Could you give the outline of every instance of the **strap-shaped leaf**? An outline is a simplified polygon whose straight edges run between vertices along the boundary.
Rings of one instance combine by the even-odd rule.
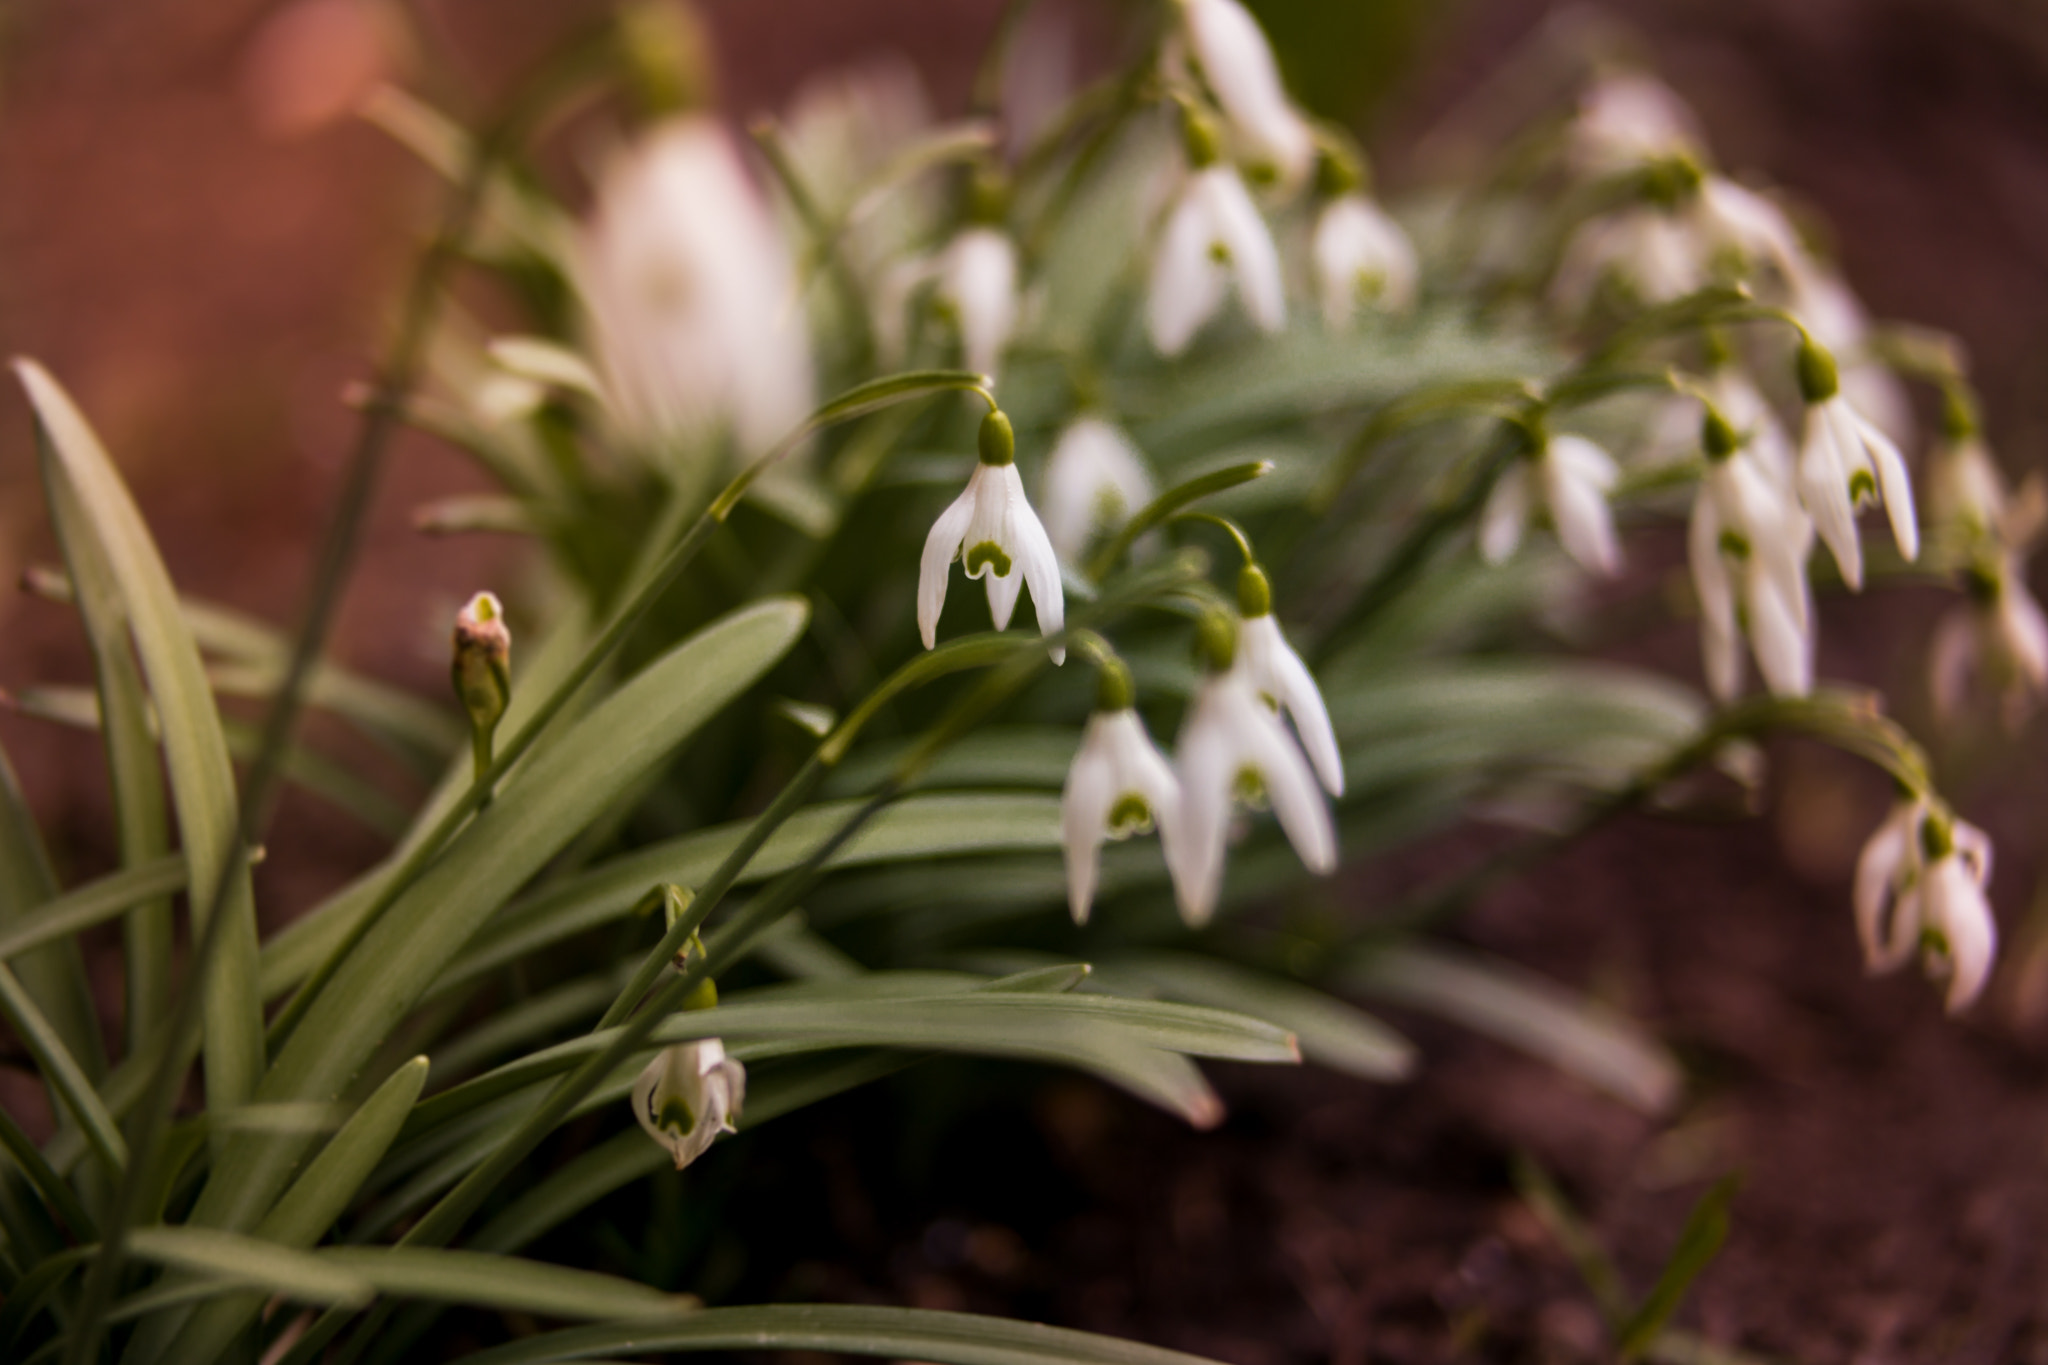
[[[1669,1053],[1627,1020],[1518,967],[1469,954],[1412,944],[1367,952],[1344,974],[1343,983],[1363,994],[1439,1014],[1541,1058],[1648,1114],[1663,1113],[1677,1100],[1683,1074]]]
[[[0,749],[0,932],[11,931],[27,921],[28,917],[57,897],[58,886],[40,835],[4,751]],[[79,953],[73,945],[53,942],[26,954],[14,965],[26,989],[67,1042],[98,1044],[98,1031]]]
[[[747,1350],[815,1351],[934,1362],[940,1365],[1212,1365],[1204,1358],[1079,1331],[963,1313],[857,1305],[781,1304],[703,1310],[674,1325],[659,1327],[593,1326],[548,1333],[470,1356],[470,1365],[528,1365],[672,1351]]]
[[[203,986],[204,1071],[209,1106],[234,1107],[252,1095],[263,1061],[262,1028],[256,982],[257,936],[253,896],[246,866],[231,858],[239,825],[236,785],[221,723],[200,658],[165,567],[135,504],[97,437],[66,393],[40,366],[22,359],[15,366],[36,411],[45,444],[44,478],[66,480],[117,586],[163,731],[164,752],[181,838],[191,871],[191,904],[200,921],[217,906],[225,918]]]
[[[128,1235],[127,1250],[132,1257],[198,1275],[212,1277],[300,1302],[357,1307],[365,1306],[376,1294],[371,1280],[345,1266],[325,1262],[309,1252],[226,1231],[200,1227],[160,1225],[133,1229]]]
[[[171,854],[92,881],[52,900],[0,929],[0,961],[9,961],[29,954],[41,947],[118,917],[139,904],[183,890],[188,880],[186,862],[182,854]]]
[[[808,609],[800,599],[780,598],[754,604],[707,626],[641,671],[577,724],[542,742],[493,803],[477,815],[354,948],[312,1004],[265,1078],[259,1099],[332,1101],[496,909],[608,804],[613,793],[659,765],[683,741],[779,660],[804,630]],[[195,1207],[192,1221],[227,1227],[251,1226],[278,1193],[306,1146],[304,1139],[236,1137]]]
[[[102,1100],[52,1023],[45,1017],[14,973],[0,964],[0,1012],[35,1061],[40,1072],[70,1112],[111,1172],[121,1170],[128,1161],[128,1146]]]
[[[660,1319],[692,1314],[700,1308],[696,1298],[669,1294],[619,1277],[479,1251],[418,1247],[333,1247],[315,1253],[317,1260],[370,1280],[380,1293],[400,1297],[507,1310],[569,1320]]]

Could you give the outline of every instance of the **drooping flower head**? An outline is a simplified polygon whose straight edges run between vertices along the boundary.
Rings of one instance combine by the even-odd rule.
[[[1739,431],[1721,410],[1710,406],[1703,421],[1701,443],[1709,463],[1691,513],[1688,542],[1690,565],[1701,608],[1703,657],[1710,690],[1718,700],[1732,701],[1742,683],[1741,626],[1746,623],[1750,642],[1767,687],[1777,696],[1802,696],[1811,691],[1813,667],[1812,602],[1804,565],[1812,539],[1811,523],[1770,455],[1757,452],[1772,426]],[[1759,402],[1753,421],[1772,422]]]
[[[1803,341],[1797,356],[1797,382],[1807,409],[1806,426],[1798,463],[1798,484],[1801,500],[1851,589],[1861,589],[1863,574],[1862,552],[1855,519],[1858,508],[1874,500],[1884,503],[1901,555],[1909,561],[1918,557],[1919,539],[1911,482],[1898,447],[1843,396],[1833,356],[1817,342]]]
[[[1617,71],[1602,76],[1585,90],[1567,134],[1569,157],[1575,168],[1584,175],[1607,175],[1635,170],[1653,161],[1694,153],[1703,144],[1696,119],[1684,101],[1662,81],[1638,71]]]
[[[1070,908],[1076,923],[1087,923],[1098,879],[1100,847],[1105,838],[1119,840],[1157,828],[1171,868],[1180,817],[1179,786],[1169,765],[1152,742],[1134,707],[1135,691],[1128,669],[1114,658],[1105,663],[1100,676],[1097,703],[1069,772],[1062,798],[1062,826]]]
[[[1235,667],[1245,675],[1262,698],[1289,717],[1322,786],[1334,797],[1343,796],[1344,780],[1341,757],[1326,706],[1312,675],[1295,650],[1287,643],[1272,612],[1270,583],[1261,567],[1248,563],[1241,572],[1238,588],[1240,616]]]
[[[723,127],[705,115],[671,117],[611,160],[600,179],[594,213],[575,241],[571,264],[611,416],[624,440],[647,451],[666,454],[702,446],[728,431],[744,455],[764,451],[804,419],[812,407],[811,363],[789,258],[776,226]]]
[[[1121,428],[1099,416],[1085,414],[1072,421],[1059,436],[1047,460],[1042,487],[1043,522],[1048,536],[1058,555],[1077,564],[1094,536],[1114,530],[1154,499],[1157,490],[1137,448]]]
[[[1256,20],[1237,0],[1182,0],[1181,10],[1189,45],[1206,81],[1226,117],[1239,152],[1260,176],[1288,185],[1298,184],[1312,165],[1315,152],[1314,138],[1304,118],[1289,99],[1272,51]]]
[[[1361,307],[1399,312],[1411,307],[1415,299],[1419,273],[1415,250],[1404,231],[1364,194],[1353,191],[1331,199],[1319,214],[1311,245],[1311,257],[1325,325],[1334,332],[1348,327]]]
[[[1154,255],[1148,288],[1147,321],[1149,334],[1158,352],[1169,357],[1181,353],[1234,289],[1248,318],[1263,332],[1278,332],[1286,323],[1286,305],[1280,262],[1271,234],[1238,173],[1220,157],[1214,133],[1203,116],[1190,109],[1184,119],[1190,171],[1166,219]]]
[[[1895,970],[1918,951],[1932,977],[1947,980],[1946,1005],[1951,1014],[1963,1010],[1981,993],[1996,955],[1997,927],[1984,891],[1991,872],[1992,852],[1988,838],[1978,828],[1931,808],[1927,801],[1909,796],[1899,801],[1862,850],[1855,877],[1854,898],[1859,933],[1868,969],[1875,974]]]
[[[951,564],[960,558],[969,578],[983,578],[995,628],[1006,629],[1021,591],[1028,584],[1042,634],[1050,636],[1063,630],[1064,600],[1058,560],[1045,530],[1027,498],[1014,463],[1014,434],[1007,415],[992,410],[982,422],[979,438],[979,460],[964,492],[935,520],[921,556],[917,612],[922,641],[927,649],[935,646],[937,625],[945,601]],[[1052,648],[1054,663],[1064,662],[1064,647]]]
[[[1239,804],[1270,804],[1304,864],[1321,875],[1335,869],[1337,853],[1334,825],[1310,765],[1244,670],[1235,667],[1238,624],[1219,612],[1204,619],[1200,637],[1208,671],[1191,704],[1175,750],[1182,811],[1178,839],[1167,849],[1181,915],[1194,928],[1208,923],[1219,898],[1234,809]]]
[[[722,1041],[711,1037],[675,1045],[660,1051],[637,1078],[631,1096],[635,1117],[654,1140],[670,1152],[679,1171],[702,1155],[719,1135],[736,1131],[734,1122],[743,1106],[746,1080],[744,1065],[726,1056]]]
[[[1489,564],[1503,563],[1516,551],[1529,522],[1539,508],[1547,510],[1560,541],[1570,557],[1585,568],[1609,576],[1619,571],[1621,556],[1607,495],[1620,476],[1612,457],[1591,441],[1580,436],[1530,433],[1523,459],[1515,460],[1497,481],[1482,512],[1479,536],[1481,555]]]

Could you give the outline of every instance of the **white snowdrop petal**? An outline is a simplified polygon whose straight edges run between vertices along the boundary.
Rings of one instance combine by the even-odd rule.
[[[1896,935],[1886,932],[1886,913],[1889,908],[1895,920],[1901,911],[1893,904],[1901,878],[1915,855],[1920,806],[1916,803],[1900,803],[1867,841],[1860,853],[1854,877],[1852,896],[1858,932],[1868,970],[1874,973],[1893,971],[1908,958],[1914,945],[1909,941],[1902,952],[1897,950]]]
[[[1190,41],[1207,81],[1247,151],[1269,163],[1284,183],[1295,183],[1305,175],[1314,157],[1313,136],[1287,96],[1272,51],[1254,17],[1236,0],[1187,0],[1183,8]]]
[[[1799,620],[1795,603],[1788,601],[1760,564],[1753,562],[1746,567],[1747,595],[1750,637],[1760,672],[1772,694],[1781,697],[1806,696],[1812,691],[1811,640]]]
[[[1950,1013],[1958,1013],[1974,1002],[1987,982],[1995,956],[1997,941],[1996,923],[1981,886],[1958,857],[1952,855],[1937,861],[1927,872],[1924,909],[1930,924],[1941,932],[1947,945],[1950,974],[1945,1005]]]
[[[1324,788],[1334,796],[1342,796],[1344,783],[1341,756],[1324,701],[1309,669],[1283,637],[1275,618],[1269,614],[1240,622],[1240,658],[1246,662],[1252,685],[1271,695],[1290,717],[1301,739],[1301,745]]]
[[[1929,682],[1931,698],[1937,717],[1946,720],[1959,715],[1980,652],[1978,608],[1966,603],[1946,614],[1938,625],[1929,649]]]
[[[1247,756],[1257,769],[1277,819],[1305,866],[1320,875],[1334,871],[1337,859],[1335,831],[1326,802],[1301,751],[1273,716],[1259,709],[1247,723]]]
[[[943,287],[958,316],[966,367],[984,374],[996,374],[1003,353],[1015,329],[1017,313],[1017,267],[1015,249],[1009,238],[998,229],[984,226],[968,228],[956,237],[947,251]]]
[[[1613,464],[1597,447],[1576,438],[1554,437],[1539,464],[1546,502],[1559,537],[1569,555],[1582,566],[1609,576],[1619,571],[1620,553],[1611,512],[1602,485],[1613,481]]]
[[[1518,460],[1500,475],[1483,509],[1478,539],[1481,556],[1487,563],[1497,565],[1506,561],[1518,547],[1529,516],[1530,476],[1526,461]]]
[[[1208,211],[1190,181],[1170,211],[1156,247],[1149,282],[1147,304],[1147,330],[1155,348],[1163,355],[1172,357],[1186,349],[1196,333],[1220,307],[1227,289],[1225,267],[1211,256],[1212,233]]]
[[[936,629],[945,601],[951,565],[959,553],[973,510],[975,495],[975,483],[970,479],[969,485],[934,522],[921,555],[917,607],[918,622],[923,645],[928,649],[935,647]]]
[[[1070,562],[1079,562],[1094,534],[1117,527],[1156,496],[1151,477],[1134,446],[1119,428],[1099,418],[1083,416],[1068,424],[1048,458],[1041,503],[1042,523],[1057,554]]]
[[[1809,408],[1797,471],[1799,495],[1821,538],[1830,551],[1850,589],[1859,591],[1862,581],[1862,557],[1848,485],[1849,475],[1829,401]]]
[[[1197,174],[1211,217],[1212,232],[1229,253],[1229,266],[1242,306],[1254,325],[1267,332],[1278,332],[1285,324],[1285,290],[1277,248],[1245,185],[1235,172],[1219,164]]]
[[[1919,533],[1911,482],[1899,447],[1877,426],[1852,412],[1850,416],[1857,435],[1869,457],[1901,556],[1910,562],[1918,558]]]

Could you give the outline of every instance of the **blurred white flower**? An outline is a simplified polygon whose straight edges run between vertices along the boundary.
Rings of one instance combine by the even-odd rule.
[[[728,430],[744,455],[764,451],[803,420],[812,408],[811,362],[787,253],[775,225],[723,127],[706,116],[670,118],[610,160],[600,181],[594,213],[575,241],[571,265],[611,415],[626,441],[663,453],[706,445]]]
[[[1581,175],[1604,175],[1632,170],[1654,160],[1695,153],[1702,143],[1697,123],[1685,102],[1663,82],[1640,72],[1617,72],[1600,77],[1584,92],[1567,134],[1568,158]]]
[[[1237,0],[1181,0],[1189,45],[1228,122],[1237,148],[1249,166],[1268,172],[1283,185],[1298,185],[1312,165],[1315,157],[1314,137],[1302,115],[1289,100],[1269,44],[1254,18]]]
[[[1910,561],[1918,556],[1919,534],[1910,479],[1898,446],[1841,393],[1833,362],[1825,350],[1808,343],[1801,346],[1798,368],[1802,396],[1807,403],[1806,424],[1797,467],[1797,483],[1801,499],[1851,589],[1861,589],[1862,555],[1855,519],[1858,508],[1875,499],[1884,503],[1901,556]]]
[[[1691,221],[1677,211],[1657,205],[1637,205],[1586,222],[1572,233],[1549,289],[1553,302],[1568,313],[1583,312],[1604,280],[1613,279],[1643,305],[1662,303],[1690,294],[1706,283],[1707,277],[1700,241]]]
[[[1285,324],[1285,297],[1279,257],[1271,235],[1238,174],[1220,161],[1190,172],[1169,213],[1157,246],[1150,275],[1147,316],[1149,334],[1156,348],[1166,356],[1178,355],[1219,308],[1233,285],[1250,320],[1264,332],[1278,332]]]
[[[1045,530],[1029,502],[1014,463],[1014,440],[1007,416],[992,411],[982,424],[979,460],[964,491],[936,520],[927,538],[921,558],[917,606],[918,623],[924,647],[933,648],[953,560],[962,559],[967,577],[983,579],[995,629],[1006,630],[1022,587],[1029,585],[1041,633],[1050,636],[1063,630],[1064,600],[1058,560]],[[1064,662],[1065,648],[1055,646],[1051,652],[1055,664]]]
[[[958,325],[965,367],[993,377],[1016,326],[1018,310],[1018,272],[1016,250],[1009,237],[997,227],[980,225],[966,228],[952,240],[938,262],[937,299],[951,312]]]
[[[1952,1014],[1968,1006],[1982,990],[1994,961],[1997,942],[1996,924],[1984,891],[1991,872],[1992,852],[1988,838],[1972,824],[1935,815],[1923,800],[1900,800],[1864,847],[1857,866],[1853,894],[1858,930],[1868,970],[1876,974],[1895,970],[1920,950],[1932,977],[1947,979],[1946,1006]]]
[[[1887,367],[1869,361],[1865,351],[1872,327],[1863,305],[1840,275],[1808,255],[1788,277],[1787,309],[1803,323],[1808,333],[1837,358],[1839,386],[1854,407],[1896,443],[1907,443],[1913,434],[1912,404],[1900,380]]]
[[[1360,305],[1403,311],[1413,304],[1419,274],[1415,249],[1402,229],[1367,197],[1357,193],[1345,193],[1329,201],[1318,217],[1311,244],[1311,257],[1326,327],[1334,331],[1348,327]]]
[[[1703,177],[1693,202],[1692,216],[1709,251],[1730,252],[1739,257],[1748,275],[1760,266],[1770,266],[1788,283],[1810,269],[1808,255],[1790,219],[1773,199],[1722,176],[1709,173]]]
[[[1620,552],[1607,495],[1620,475],[1612,458],[1592,441],[1575,435],[1548,436],[1539,452],[1514,462],[1498,479],[1482,513],[1478,544],[1483,558],[1492,565],[1504,562],[1517,550],[1527,525],[1540,504],[1548,513],[1566,553],[1584,568],[1610,576],[1620,570]]]
[[[703,1154],[720,1133],[736,1132],[734,1124],[744,1101],[746,1078],[744,1065],[726,1056],[721,1040],[712,1037],[671,1046],[659,1052],[636,1079],[631,1100],[636,1118],[652,1138],[671,1153],[678,1171]]]
[[[1269,801],[1305,866],[1322,875],[1335,869],[1337,854],[1334,825],[1314,774],[1298,746],[1255,691],[1249,674],[1235,667],[1210,673],[1199,686],[1178,740],[1176,755],[1181,795],[1181,819],[1178,838],[1166,848],[1180,909],[1188,925],[1199,928],[1211,919],[1219,897],[1234,805]]]
[[[1768,689],[1777,696],[1801,696],[1811,691],[1813,668],[1812,599],[1804,566],[1814,532],[1785,480],[1756,449],[1759,438],[1753,434],[1745,445],[1709,462],[1692,510],[1688,540],[1690,564],[1701,608],[1703,660],[1710,690],[1721,702],[1732,700],[1741,687],[1741,625],[1746,623],[1751,646]]]
[[[1139,452],[1121,428],[1099,417],[1084,414],[1071,422],[1060,435],[1046,463],[1042,489],[1045,531],[1058,554],[1070,563],[1079,563],[1094,536],[1112,531],[1153,500],[1156,488]]]
[[[1958,715],[1973,680],[1998,696],[2003,720],[2009,728],[2018,728],[2038,698],[2048,693],[2048,619],[2026,584],[2023,568],[2017,556],[2006,555],[1987,571],[1981,567],[1969,571],[1970,600],[1949,611],[1937,628],[1930,650],[1930,688],[1937,715],[1946,720]]]
[[[1098,710],[1091,716],[1066,781],[1062,798],[1062,826],[1070,908],[1076,923],[1086,924],[1098,880],[1100,847],[1105,838],[1120,840],[1157,829],[1171,867],[1180,805],[1179,788],[1172,769],[1154,745],[1136,711],[1127,704],[1119,708]]]

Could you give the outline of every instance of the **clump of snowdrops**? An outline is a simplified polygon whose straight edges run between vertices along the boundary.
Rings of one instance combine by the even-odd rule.
[[[1477,176],[1394,211],[1379,202],[1353,140],[1295,107],[1257,25],[1235,0],[1174,0],[1149,7],[1122,66],[1054,104],[1018,75],[1034,29],[1006,22],[964,120],[935,122],[914,79],[889,66],[831,76],[743,139],[709,105],[701,39],[682,11],[637,6],[549,60],[472,128],[399,88],[379,89],[363,111],[449,179],[448,205],[360,407],[364,429],[298,636],[180,597],[110,459],[55,377],[22,360],[62,563],[28,585],[78,612],[95,682],[25,691],[15,705],[103,736],[122,866],[62,888],[11,780],[0,791],[0,1007],[49,1088],[57,1130],[41,1144],[0,1114],[0,1351],[17,1360],[403,1359],[451,1303],[505,1315],[491,1363],[766,1346],[957,1362],[1184,1360],[1128,1343],[969,1315],[834,1305],[703,1306],[685,1283],[655,1283],[518,1256],[613,1192],[700,1160],[719,1138],[947,1052],[1078,1069],[1206,1126],[1222,1109],[1194,1058],[1320,1063],[1381,1084],[1411,1072],[1412,1048],[1362,1007],[1380,999],[1487,1028],[1653,1113],[1675,1102],[1675,1064],[1621,1017],[1423,934],[1477,889],[1621,811],[1681,801],[1703,773],[1753,774],[1759,737],[1795,730],[1877,763],[1900,792],[1857,870],[1854,917],[1873,970],[1919,958],[1957,1011],[1979,996],[1996,957],[1988,842],[1935,791],[1924,756],[1868,691],[1815,679],[1821,596],[1931,570],[1964,590],[1933,651],[1934,695],[1952,713],[1983,697],[2017,719],[2048,676],[2048,634],[2022,574],[2041,499],[2008,491],[1985,447],[1956,347],[1874,325],[1776,197],[1718,171],[1688,111],[1650,76],[1589,65],[1571,98]],[[399,423],[430,431],[487,468],[503,492],[421,510],[423,529],[530,535],[532,562],[453,622],[451,699],[406,696],[320,656],[382,450]],[[281,781],[389,834],[386,858],[278,934],[259,939],[250,867]],[[1700,678],[1599,663],[1572,647],[1628,589],[1632,529],[1684,521]],[[1394,907],[1343,911],[1338,868],[1483,814],[1514,831],[1502,855]],[[413,810],[295,736],[305,710],[327,711],[437,784]],[[534,165],[570,109],[588,149],[593,106],[605,141],[559,198]],[[86,989],[78,935],[117,921],[124,991],[110,1018]],[[1905,382],[1930,385],[1944,417],[1931,439],[1914,432]],[[562,1156],[563,1125],[590,1114],[605,1135]]]

